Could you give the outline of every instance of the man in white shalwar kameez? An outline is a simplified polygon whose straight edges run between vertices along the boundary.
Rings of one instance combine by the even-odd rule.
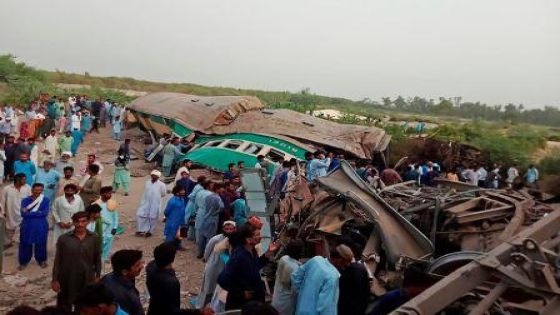
[[[71,231],[74,227],[72,217],[76,212],[84,211],[84,204],[81,198],[77,193],[78,186],[74,184],[67,184],[64,188],[64,195],[57,197],[54,201],[52,208],[54,220],[53,239],[55,245],[60,236],[65,233]]]
[[[164,183],[159,180],[161,176],[161,172],[157,170],[153,170],[151,173],[151,179],[146,182],[143,196],[139,207],[137,211],[137,229],[136,236],[144,236],[148,237],[151,236],[156,226],[160,211],[163,197],[165,197],[167,191]]]
[[[52,129],[54,130],[51,130],[49,136],[46,137],[44,142],[45,146],[45,150],[49,151],[51,157],[54,161],[59,150],[58,138],[56,135],[56,130]]]
[[[22,221],[21,212],[21,203],[23,199],[31,195],[31,187],[26,184],[26,178],[24,174],[16,174],[15,176],[14,183],[4,187],[4,188],[0,194],[0,203],[1,213],[6,221],[6,226],[5,245],[12,245],[19,237],[19,233],[18,231]]]
[[[210,300],[216,288],[218,276],[225,267],[225,263],[221,255],[229,249],[229,242],[226,240],[228,236],[235,232],[236,226],[235,221],[225,221],[223,224],[223,233],[217,235],[211,238],[208,242],[205,249],[204,256],[205,265],[200,293],[195,306],[198,309],[203,309]],[[223,243],[225,239],[227,243],[227,246],[218,246],[218,244]]]

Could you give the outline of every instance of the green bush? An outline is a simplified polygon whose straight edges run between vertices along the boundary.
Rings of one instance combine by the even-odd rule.
[[[551,175],[560,175],[560,150],[554,150],[553,152],[546,156],[542,159],[541,160],[538,167],[540,171],[544,174]]]

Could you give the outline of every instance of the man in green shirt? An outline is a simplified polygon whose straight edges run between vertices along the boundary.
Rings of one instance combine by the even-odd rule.
[[[70,152],[73,142],[73,138],[70,131],[66,131],[65,136],[60,138],[59,139],[59,148],[61,152]]]

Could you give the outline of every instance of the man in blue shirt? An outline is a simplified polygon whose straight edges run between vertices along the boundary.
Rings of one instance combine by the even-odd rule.
[[[15,161],[14,166],[14,174],[23,173],[26,177],[26,183],[31,186],[32,185],[34,181],[34,177],[36,173],[36,168],[34,164],[29,159],[29,155],[26,153],[21,153],[19,157],[19,160]]]
[[[327,171],[329,167],[330,163],[330,159],[329,158],[325,158],[325,156],[324,152],[320,151],[319,151],[315,153],[315,158],[311,160],[310,165],[310,180],[313,180],[327,175]]]
[[[43,195],[43,184],[37,183],[32,186],[32,195],[23,199],[21,205],[21,211],[22,221],[20,229],[20,242],[18,256],[19,266],[19,270],[23,270],[31,260],[34,251],[36,261],[43,268],[47,267],[47,248],[48,226],[47,218],[49,211],[49,199]]]

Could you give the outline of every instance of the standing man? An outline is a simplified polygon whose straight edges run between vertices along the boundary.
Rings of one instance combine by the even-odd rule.
[[[301,264],[299,261],[303,252],[304,245],[303,241],[298,239],[299,240],[291,240],[286,247],[285,255],[280,258],[278,262],[278,267],[276,273],[275,282],[271,305],[276,309],[277,309],[280,315],[294,315],[297,298],[297,294],[291,283],[291,275],[298,269]]]
[[[81,130],[81,123],[82,119],[81,114],[78,110],[78,112],[73,112],[73,113],[70,120],[70,130]]]
[[[79,182],[77,178],[75,177],[74,176],[74,168],[70,166],[68,166],[63,168],[63,178],[61,178],[59,184],[59,188],[56,195],[58,197],[63,195],[64,193],[64,189],[68,184],[72,184],[76,186],[76,193],[78,193]]]
[[[102,106],[103,108],[103,103],[101,103],[100,99],[97,99],[92,105],[93,122],[93,127],[91,132],[95,131],[98,133],[99,133],[99,129],[98,131],[100,120],[101,112]]]
[[[22,200],[31,195],[31,187],[27,185],[25,175],[20,173],[15,175],[14,183],[4,187],[0,196],[0,210],[2,215],[6,220],[6,225],[5,246],[12,246],[15,241],[16,236],[19,235],[19,229],[22,221],[21,208]]]
[[[217,234],[218,224],[219,220],[219,216],[224,210],[224,204],[220,198],[220,194],[224,192],[224,187],[223,183],[215,183],[212,187],[212,193],[206,197],[205,202],[205,211],[203,215],[201,224],[199,227],[199,237],[197,241],[199,253],[205,254],[204,253],[208,240]]]
[[[506,182],[508,186],[508,188],[512,188],[513,184],[517,177],[519,177],[519,172],[517,169],[517,164],[514,164],[508,169],[507,174]]]
[[[89,178],[85,182],[81,190],[80,195],[83,201],[86,208],[90,205],[100,197],[100,191],[102,183],[101,179],[97,176],[99,171],[99,166],[95,164],[91,164],[88,168],[89,174]]]
[[[202,258],[204,253],[204,246],[200,245],[204,243],[200,234],[204,218],[206,215],[206,198],[212,194],[212,189],[214,184],[210,180],[206,180],[200,184],[204,188],[196,193],[195,202],[195,208],[194,212],[195,222],[195,234],[196,242],[198,246],[198,253],[197,258]]]
[[[53,159],[55,158],[58,153],[59,149],[58,138],[56,135],[56,130],[52,129],[49,134],[45,139],[44,144],[45,142],[45,150],[47,150],[50,154]]]
[[[214,313],[209,310],[181,310],[180,291],[180,283],[173,268],[173,264],[176,254],[177,249],[173,244],[167,243],[163,243],[156,247],[153,252],[154,258],[146,267],[146,283],[150,297],[150,302],[147,315],[179,314],[186,315],[209,315]]]
[[[114,140],[120,141],[121,139],[122,121],[120,118],[120,116],[116,116],[112,122],[112,126],[113,136]]]
[[[15,137],[11,135],[7,137],[7,141],[4,146],[5,156],[6,154],[6,160],[4,164],[4,176],[5,180],[6,180],[13,177],[14,173],[13,172],[13,168],[15,161],[17,157],[15,154],[17,146],[15,143]]]
[[[182,165],[177,172],[175,178],[175,182],[179,181],[182,177],[182,173],[185,172],[190,176],[190,169],[192,166],[192,161],[188,159],[182,161]]]
[[[96,159],[96,155],[95,153],[91,153],[87,155],[87,160],[80,163],[80,176],[84,177],[88,175],[88,169],[89,165],[96,164],[99,168],[98,175],[102,173],[104,169],[103,165]]]
[[[179,249],[181,246],[181,242],[177,238],[177,233],[182,225],[184,225],[185,221],[185,210],[186,206],[185,195],[185,191],[184,187],[176,185],[172,190],[173,196],[169,200],[164,210],[165,221],[164,234],[165,241],[175,244]]]
[[[21,226],[19,252],[18,256],[19,264],[19,270],[23,270],[30,261],[33,255],[33,249],[35,258],[39,265],[43,268],[47,268],[47,248],[48,226],[47,218],[49,211],[49,199],[43,195],[43,184],[37,183],[32,186],[31,196],[22,199],[21,208],[22,223]]]
[[[481,164],[477,170],[476,170],[478,177],[478,186],[484,188],[489,188],[487,187],[486,187],[486,183],[488,175],[488,171],[485,169],[484,165]]]
[[[178,138],[173,138],[173,140],[169,141],[164,147],[162,151],[163,156],[162,163],[162,168],[163,176],[167,177],[170,176],[176,156],[175,147],[175,142],[178,141]]]
[[[94,202],[101,207],[101,221],[103,222],[102,233],[102,262],[109,262],[109,255],[112,247],[114,235],[116,235],[119,219],[118,213],[116,210],[116,202],[113,200],[111,200],[112,194],[112,186],[106,186],[101,188],[100,193],[100,199]]]
[[[72,161],[70,161],[71,153],[72,152],[67,151],[63,151],[60,158],[56,163],[55,166],[56,171],[60,173],[63,173],[65,168],[70,167],[74,170],[74,165]]]
[[[44,195],[49,199],[50,203],[54,202],[55,197],[57,190],[57,186],[59,181],[62,176],[60,173],[53,169],[53,162],[49,160],[44,160],[43,168],[38,170],[35,180],[35,183],[40,183],[44,185]]]
[[[124,155],[128,162],[130,159],[130,145],[131,139],[127,138],[128,139],[125,139],[124,143],[119,146],[117,153],[119,155]]]
[[[65,134],[65,136],[61,137],[58,141],[59,145],[59,149],[61,153],[62,154],[67,153],[65,152],[71,153],[71,149],[74,141],[72,135],[71,131],[66,131]]]
[[[354,255],[350,247],[344,245],[340,245],[336,247],[339,257],[332,258],[331,260],[340,273],[339,286],[340,294],[338,302],[338,315],[344,315],[365,314],[370,295],[370,282],[368,273],[363,264],[354,262]]]
[[[77,186],[74,184],[68,184],[64,186],[64,195],[56,198],[52,206],[53,210],[54,223],[53,236],[53,241],[55,245],[60,236],[72,230],[73,226],[73,220],[72,218],[74,214],[85,210],[83,202],[79,195],[77,195]]]
[[[125,196],[128,196],[129,192],[130,181],[131,181],[130,177],[129,162],[125,155],[119,155],[115,161],[114,166],[115,164],[115,170],[113,180],[113,189],[116,193],[120,188],[122,188]]]
[[[161,177],[161,172],[157,170],[153,170],[151,173],[151,179],[146,182],[142,199],[139,207],[137,211],[137,230],[136,235],[150,237],[152,234],[156,226],[160,211],[162,202],[162,198],[166,196],[166,185],[158,179]]]
[[[239,236],[238,243],[234,247],[227,263],[224,269],[220,274],[218,278],[218,283],[224,290],[228,291],[225,308],[227,310],[241,309],[245,303],[252,301],[265,302],[265,285],[261,277],[260,272],[266,262],[266,257],[258,257],[255,246],[261,242],[260,230],[251,225],[247,224],[240,228],[238,232]]]
[[[19,155],[19,160],[15,161],[14,166],[14,174],[16,174],[20,173],[24,174],[26,178],[26,182],[28,185],[32,185],[34,181],[34,176],[36,173],[36,168],[34,164],[30,161],[29,160],[29,155],[26,153],[21,153],[20,157]]]
[[[326,176],[330,164],[330,160],[329,158],[325,158],[325,156],[324,152],[320,151],[319,151],[315,153],[315,158],[311,160],[310,164],[311,180],[313,180],[317,178]]]
[[[75,300],[82,289],[87,285],[95,282],[100,277],[101,267],[101,250],[98,238],[95,234],[87,230],[88,218],[88,214],[82,210],[73,214],[71,218],[74,230],[62,235],[58,240],[56,244],[56,253],[53,267],[51,288],[57,293],[57,306],[62,307],[70,311]]]
[[[108,274],[100,280],[114,296],[117,303],[122,309],[130,315],[144,315],[143,307],[140,299],[139,292],[135,286],[135,280],[140,274],[144,266],[144,262],[142,259],[142,251],[128,249],[124,249],[118,251],[111,256],[111,263],[113,272]]]
[[[327,258],[320,256],[316,256],[309,260],[293,273],[291,277],[291,282],[298,294],[295,315],[337,314],[337,306],[339,294],[339,280],[340,274],[335,267]],[[341,257],[336,250],[332,250],[331,255],[331,259]]]
[[[1,138],[2,142],[6,142],[7,137],[11,136],[10,135],[12,126],[11,125],[11,121],[7,120],[7,118],[4,119],[0,118],[0,140]]]
[[[539,179],[539,172],[535,165],[531,164],[524,175],[525,180],[526,182],[526,186],[532,188],[538,188],[537,183]]]
[[[204,260],[206,263],[204,269],[202,283],[200,292],[195,307],[198,309],[202,309],[210,300],[215,291],[219,274],[221,273],[225,266],[225,262],[221,254],[225,251],[229,249],[229,236],[236,231],[236,224],[232,221],[225,221],[223,224],[223,233],[216,235],[209,240],[204,252]],[[217,245],[219,244],[223,244],[223,246]]]
[[[71,150],[70,150],[73,156],[76,156],[78,149],[80,145],[83,141],[84,136],[83,132],[78,129],[74,129],[71,133],[72,139]]]

